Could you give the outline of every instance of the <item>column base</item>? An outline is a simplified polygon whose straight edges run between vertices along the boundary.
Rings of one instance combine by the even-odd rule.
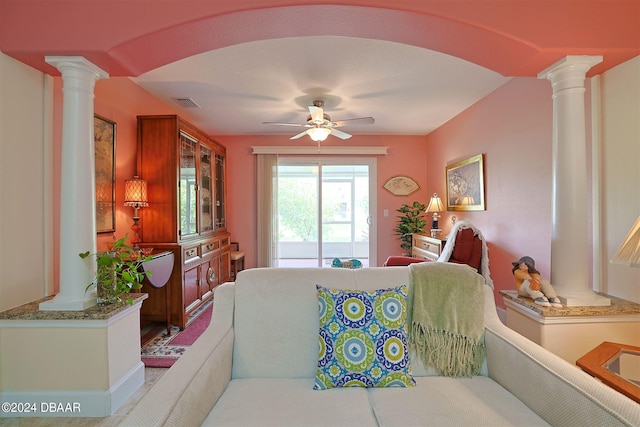
[[[56,295],[54,298],[40,303],[38,307],[40,311],[83,311],[97,304],[95,292],[89,292],[81,299],[70,297],[64,297],[60,294]]]
[[[555,289],[563,305],[568,307],[589,306],[611,306],[611,299],[600,295],[590,290],[578,290],[564,289],[560,286],[556,286]]]

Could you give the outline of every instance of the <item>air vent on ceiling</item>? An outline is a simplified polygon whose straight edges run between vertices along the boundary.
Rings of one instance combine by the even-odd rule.
[[[185,108],[199,108],[201,107],[190,98],[173,98],[176,103]]]

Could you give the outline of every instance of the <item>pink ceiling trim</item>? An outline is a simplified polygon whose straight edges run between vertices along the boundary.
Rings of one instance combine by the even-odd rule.
[[[526,75],[533,76],[565,55],[596,54],[604,56],[605,61],[591,71],[598,73],[640,54],[640,2],[623,0],[595,1],[563,1],[544,2],[523,0],[511,2],[488,0],[460,1],[431,1],[395,0],[390,7],[386,0],[345,0],[344,5],[320,4],[316,1],[262,0],[220,0],[215,3],[189,0],[153,2],[132,0],[126,2],[73,0],[64,1],[0,0],[0,50],[9,55],[38,69],[53,74],[58,72],[44,62],[44,55],[82,55],[114,76],[134,76],[166,64],[195,54],[244,42],[277,38],[328,35],[386,40],[427,48],[456,56],[509,76]]]
[[[520,64],[538,53],[537,49],[520,41],[477,27],[438,17],[385,9],[347,6],[320,6],[316,5],[253,10],[206,18],[155,32],[125,43],[109,51],[111,58],[120,65],[128,64],[128,71],[134,76],[171,62],[196,54],[240,43],[269,39],[326,35],[386,40],[413,45],[453,55],[507,75],[515,64]]]

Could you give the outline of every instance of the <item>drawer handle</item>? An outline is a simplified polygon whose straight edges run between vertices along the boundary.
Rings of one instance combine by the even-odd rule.
[[[186,252],[186,256],[189,257],[194,256],[196,253],[196,249],[191,249],[187,251]]]
[[[214,247],[215,246],[211,243],[207,245],[207,249],[210,250],[212,250]]]

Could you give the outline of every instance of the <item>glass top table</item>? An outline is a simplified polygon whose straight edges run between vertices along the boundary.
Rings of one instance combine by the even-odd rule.
[[[576,361],[577,365],[586,372],[602,381],[605,384],[624,394],[640,404],[640,347],[605,341],[586,354]]]

